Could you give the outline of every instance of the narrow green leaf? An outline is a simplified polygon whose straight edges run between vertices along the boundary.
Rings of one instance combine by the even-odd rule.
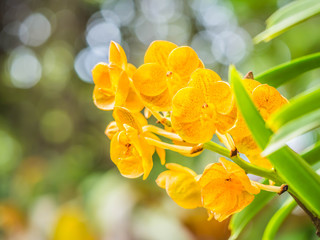
[[[267,27],[268,28],[293,15],[299,12],[302,8],[306,8],[307,7],[309,8],[313,6],[315,2],[315,0],[301,0],[297,1],[294,1],[285,5],[272,14],[266,21]]]
[[[233,215],[229,224],[229,228],[231,231],[231,235],[229,239],[229,240],[233,239],[237,239],[240,234],[253,217],[276,195],[275,193],[265,191],[261,191],[258,195],[256,195],[253,201],[245,208],[240,212]],[[266,180],[262,183],[267,184],[268,180]]]
[[[268,158],[280,176],[289,186],[289,191],[293,192],[299,199],[310,211],[315,213],[318,216],[320,216],[320,178],[302,158],[288,147],[286,146],[268,156]],[[243,86],[241,78],[234,66],[231,66],[229,72],[230,81],[235,95],[238,107],[242,114],[257,144],[263,149],[264,149],[267,144],[272,133],[272,131],[265,126],[265,123],[261,116],[255,107],[249,95]]]
[[[315,144],[309,147],[303,151],[300,155],[303,159],[311,165],[312,165],[320,161],[320,141]]]
[[[296,25],[320,13],[320,2],[317,0],[305,0],[303,1],[296,1],[291,4],[290,11],[288,11],[281,9],[277,10],[280,11],[275,15],[277,16],[270,19],[272,20],[268,22],[267,29],[259,34],[253,39],[254,43],[258,43],[262,41],[269,41],[279,35]],[[293,4],[297,4],[298,6],[292,8]]]
[[[274,152],[286,145],[287,142],[295,137],[296,137],[314,129],[318,127],[320,127],[320,107],[319,109],[315,111],[305,115],[292,121],[291,121],[283,126],[272,136],[270,141],[269,143],[261,155],[265,156],[269,155]]]
[[[262,83],[266,83],[274,87],[278,87],[287,82],[293,79],[299,75],[316,68],[320,68],[320,52],[318,52],[313,54],[307,55],[282,64],[270,69],[255,76],[255,80],[256,80]]]
[[[273,133],[268,127],[267,129],[265,122],[262,117],[258,112],[248,93],[242,83],[242,78],[234,66],[230,66],[229,73],[229,82],[231,83],[234,93],[236,97],[237,105],[241,112],[251,132],[253,137],[260,148],[264,149],[268,143],[270,138]]]
[[[289,198],[288,198],[282,206],[273,216],[270,220],[266,228],[262,239],[265,240],[273,240],[278,230],[285,219],[292,211],[297,205],[297,204],[293,198],[291,197]]]
[[[310,90],[299,95],[292,99],[289,104],[288,104],[283,107],[269,118],[266,124],[273,129],[276,130],[288,123],[311,113],[319,109],[320,109],[320,87]],[[320,58],[319,63],[320,65]]]

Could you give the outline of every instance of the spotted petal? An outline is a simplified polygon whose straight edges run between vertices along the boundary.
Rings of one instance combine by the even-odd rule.
[[[192,72],[196,70],[199,66],[199,59],[195,51],[191,48],[187,46],[183,46],[181,47],[175,48],[170,54],[168,58],[168,65],[169,71],[174,72],[180,75],[180,77],[190,76]]]
[[[271,114],[275,112],[279,109],[285,104],[289,102],[274,88],[266,84],[262,84],[264,85],[260,85],[253,90],[252,95],[253,102],[254,102],[256,106],[259,110],[265,121],[266,120],[267,120]]]
[[[216,128],[213,120],[207,119],[209,120],[201,120],[201,118],[198,119],[192,122],[184,122],[182,118],[172,116],[172,125],[174,129],[179,135],[182,139],[190,143],[195,143],[193,144],[202,143],[212,140],[211,139],[216,130]]]
[[[137,130],[139,134],[141,132],[142,132],[141,126],[132,113],[127,109],[123,107],[117,106],[115,108],[114,106],[113,116],[120,130],[124,130],[125,128],[124,124],[125,125],[127,125]]]
[[[232,214],[240,211],[250,203],[254,198],[253,194],[257,194],[260,190],[251,184],[250,180],[242,169],[234,163],[221,158],[219,163],[210,164],[204,171],[199,181],[201,188],[202,202],[204,207],[214,212],[214,217],[219,221],[223,221]]]
[[[172,50],[178,47],[176,44],[166,41],[159,40],[151,43],[147,50],[145,54],[144,61],[144,63],[157,63],[166,68],[167,68],[168,65],[167,60],[169,55]]]
[[[118,168],[121,174],[126,177],[131,178],[136,178],[142,175],[144,172],[142,161],[142,158],[134,147],[134,146],[130,145],[129,140],[125,138],[125,134],[123,130],[112,137],[110,148],[110,157],[111,159]],[[120,138],[124,138],[128,140],[126,141],[119,141]],[[123,137],[119,136],[123,134]]]
[[[187,87],[178,91],[176,95],[174,97],[172,101],[172,106],[173,110],[172,115],[181,119],[183,119],[183,122],[190,122],[194,121],[200,117],[201,113],[201,108],[205,101],[204,95],[203,95],[201,90],[193,87]]]
[[[166,69],[160,65],[156,63],[146,63],[148,64],[144,64],[137,69],[133,76],[133,82],[136,89],[142,94],[146,96],[156,96],[160,94],[165,90],[167,89],[166,73],[167,73]]]

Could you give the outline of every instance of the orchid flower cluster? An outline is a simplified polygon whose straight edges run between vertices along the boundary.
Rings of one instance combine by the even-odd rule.
[[[232,161],[221,157],[218,163],[209,164],[201,174],[196,174],[193,170],[175,163],[166,164],[167,170],[161,173],[156,180],[158,186],[166,190],[167,194],[181,207],[190,209],[200,207],[207,209],[209,214],[209,219],[213,217],[219,221],[223,221],[231,215],[240,211],[248,205],[261,190],[279,192],[283,191],[283,186],[274,186],[278,179],[272,178],[273,168],[270,162],[260,155],[261,151],[255,142],[241,114],[237,109],[236,101],[229,83],[222,80],[216,72],[206,68],[194,50],[187,46],[179,46],[167,41],[154,41],[149,46],[144,57],[144,64],[137,68],[128,62],[123,48],[117,43],[111,42],[109,49],[109,63],[99,63],[93,68],[92,73],[94,84],[93,101],[100,110],[113,111],[114,121],[107,126],[105,133],[111,141],[110,152],[110,157],[123,176],[129,178],[136,178],[143,175],[143,179],[147,178],[153,166],[153,156],[156,151],[162,164],[166,162],[165,158],[166,150],[171,150],[190,157],[201,154],[204,149],[208,149],[229,157]],[[274,87],[254,81],[252,73],[243,78],[243,83],[260,113],[265,120],[282,106],[288,102]],[[250,180],[247,174],[253,169],[253,173],[261,173],[262,177],[270,176],[270,185],[266,185]],[[225,147],[210,141],[215,133]],[[148,120],[153,115],[157,120],[158,126],[148,124]],[[245,154],[250,162],[245,161],[239,156],[239,152]]]

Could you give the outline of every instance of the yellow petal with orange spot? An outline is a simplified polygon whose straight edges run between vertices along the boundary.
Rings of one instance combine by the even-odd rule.
[[[231,215],[240,211],[250,203],[254,198],[253,194],[259,193],[260,189],[251,184],[250,180],[243,170],[236,164],[223,158],[220,158],[219,163],[210,164],[204,171],[199,181],[201,188],[201,193],[203,206],[214,213],[214,216],[218,221],[222,221]]]
[[[168,58],[168,67],[169,71],[174,72],[180,75],[180,77],[190,76],[192,72],[196,70],[198,68],[199,64],[199,59],[196,53],[192,48],[187,46],[182,46],[184,47],[179,47],[174,49],[170,54]]]
[[[155,41],[150,44],[145,54],[144,59],[144,63],[157,63],[167,68],[168,64],[167,62],[168,58],[169,55],[172,50],[178,47],[176,44],[167,41],[157,40],[159,41]]]
[[[156,63],[146,63],[148,64],[144,64],[137,69],[133,76],[133,82],[136,89],[142,94],[146,96],[156,96],[162,93],[167,87],[166,75],[167,73],[166,69],[162,66]]]
[[[254,185],[252,185],[250,180],[243,169],[241,168],[236,164],[232,162],[225,159],[226,158],[221,157],[219,160],[220,164],[221,163],[228,173],[235,175],[237,178],[241,183],[245,190],[252,194],[257,194],[260,192],[260,188]]]
[[[171,98],[172,97],[178,92],[176,91],[178,91],[182,88],[187,86],[187,81],[189,80],[186,81],[179,76],[178,74],[172,72],[168,72],[170,73],[167,73],[167,83]]]
[[[114,106],[113,116],[120,130],[124,130],[124,124],[125,124],[137,130],[139,133],[142,132],[141,126],[140,125],[138,121],[137,122],[133,114],[127,109],[123,107],[117,106],[115,108]]]
[[[94,103],[99,109],[109,111],[107,110],[112,110],[114,107],[115,102],[115,98],[114,94],[111,93],[113,92],[105,91],[105,89],[102,89],[96,86],[95,85],[93,93],[93,97]]]
[[[201,113],[201,107],[204,105],[205,101],[203,94],[200,89],[199,89],[192,87],[185,87],[177,92],[172,101],[172,116],[177,117],[180,119],[183,119],[183,122],[190,122],[194,121],[200,117]]]
[[[144,171],[143,180],[145,180],[148,176],[153,166],[152,156],[154,152],[154,146],[148,144],[147,142],[142,135],[139,135],[137,129],[125,124],[124,125],[125,131],[131,145],[135,148],[138,153],[138,154],[142,159],[142,166]]]
[[[218,82],[213,83],[212,90],[210,88],[209,102],[213,103],[215,107],[217,112],[221,114],[226,114],[230,113],[234,106],[234,97],[232,93],[230,85],[226,82],[222,81],[218,81]]]
[[[172,121],[172,125],[174,129],[179,135],[182,139],[190,143],[195,143],[193,144],[202,143],[212,140],[211,139],[216,130],[215,123],[214,125],[214,120],[210,121],[203,121],[199,118],[192,122],[184,122],[184,119],[178,117],[172,116],[171,121]]]
[[[281,106],[287,103],[287,101],[276,89],[272,87],[267,85],[263,85],[258,82],[254,80],[248,79],[244,79],[243,82],[250,95],[251,95],[254,103],[262,116],[265,120],[274,112],[278,110]],[[238,150],[246,155],[251,163],[255,164],[255,165],[269,169],[273,168],[272,164],[266,158],[260,157],[261,149],[257,145],[254,140],[240,112],[238,112],[238,118],[234,128],[229,131],[233,139]]]
[[[130,144],[128,139],[126,143],[123,143],[118,141],[119,137],[119,135],[123,135],[125,133],[123,131],[118,133],[112,138],[110,148],[110,157],[111,159],[118,168],[121,174],[126,177],[131,178],[136,178],[142,175],[144,172],[142,161],[142,159],[139,155],[134,146]]]
[[[201,177],[200,178],[199,182],[202,187],[204,187],[206,186],[217,179],[218,179],[222,178],[226,176],[226,173],[222,165],[223,164],[211,163],[206,166],[204,171]]]
[[[285,104],[289,102],[274,88],[266,84],[262,84],[264,85],[260,85],[254,89],[252,93],[252,97],[253,101],[262,114],[264,120],[267,120],[270,115],[275,112],[279,109]]]
[[[122,47],[117,43],[113,41],[111,41],[109,48],[109,63],[112,64],[116,65],[124,70],[126,70],[127,66],[127,58],[125,53]]]
[[[148,96],[141,94],[140,93],[141,98],[147,107],[155,111],[170,111],[171,109],[171,99],[172,99],[169,93],[169,91],[167,88],[165,91],[160,94],[156,96]]]
[[[111,83],[109,72],[109,66],[105,63],[97,63],[92,70],[92,74],[93,80],[96,86],[97,86],[100,88],[104,88],[111,89],[112,84]]]
[[[200,187],[196,180],[192,170],[187,170],[183,167],[177,164],[167,164],[166,166],[171,169],[163,172],[159,175],[156,181],[159,187],[166,189],[168,195],[180,206],[184,208],[191,209],[201,206],[201,198]]]

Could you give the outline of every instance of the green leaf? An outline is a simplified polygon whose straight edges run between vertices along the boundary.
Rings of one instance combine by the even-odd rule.
[[[234,66],[231,65],[229,69],[229,81],[233,89],[235,95],[238,108],[241,112],[247,124],[247,125],[251,132],[253,137],[260,148],[264,149],[273,133],[268,127],[267,129],[265,122],[262,117],[257,110],[248,93],[242,83],[242,78]]]
[[[266,149],[264,150],[263,155],[268,155],[273,152],[277,150],[286,144],[290,140],[295,137],[314,129],[320,126],[320,87],[315,89],[301,94],[293,99],[290,104],[286,105],[268,119],[267,124],[268,126],[277,131],[272,137]]]
[[[273,240],[278,230],[285,219],[292,211],[297,205],[297,204],[293,198],[291,197],[290,196],[281,207],[273,216],[270,220],[267,226],[263,235],[263,240]]]
[[[302,116],[301,117],[289,122],[283,126],[272,136],[270,141],[269,143],[261,155],[265,156],[269,155],[282,147],[286,145],[287,142],[295,137],[296,137],[314,129],[318,127],[320,127],[320,107],[318,110]]]
[[[253,39],[254,43],[258,43],[262,41],[269,41],[279,35],[296,25],[320,13],[320,1],[316,0],[302,0],[298,1],[295,1],[288,5],[281,8],[272,15],[267,21],[267,29],[259,34]]]
[[[320,178],[306,162],[306,161],[288,147],[286,146],[268,156],[268,158],[281,178],[289,185],[289,191],[294,193],[307,208],[318,216],[320,216]],[[238,107],[244,118],[257,144],[263,149],[265,148],[272,133],[270,129],[266,127],[264,121],[259,113],[242,83],[242,79],[234,66],[231,66],[229,72],[230,81],[235,95]]]
[[[287,82],[293,79],[299,75],[304,73],[310,70],[320,67],[320,52],[318,52],[313,54],[307,55],[300,58],[295,59],[291,61],[277,66],[259,74],[254,79],[262,83],[266,83],[274,87],[278,87]]]
[[[303,8],[309,8],[313,6],[315,2],[315,0],[301,0],[299,1],[294,1],[282,7],[275,12],[266,20],[267,28],[280,22],[298,12]]]
[[[290,101],[290,103],[284,106],[278,111],[275,114],[271,115],[266,124],[274,130],[276,130],[288,123],[311,113],[315,111],[320,109],[320,88],[316,88],[303,93],[297,96]],[[320,58],[319,61],[320,64]]]
[[[246,226],[255,215],[277,194],[271,192],[263,191],[262,191],[257,195],[256,195],[253,201],[245,208],[240,212],[233,215],[229,224],[229,228],[231,231],[231,235],[229,239],[237,239],[239,235]],[[264,180],[264,184],[268,184],[268,180]]]
[[[318,142],[304,150],[300,155],[303,159],[311,165],[312,165],[320,161],[320,141]]]
[[[258,214],[261,210],[276,194],[271,192],[261,191],[255,198],[250,205],[249,205],[244,209],[240,212],[233,215],[229,224],[229,228],[231,231],[231,235],[229,239],[237,239],[240,234],[251,220]],[[315,144],[309,147],[303,151],[300,155],[305,161],[312,165],[319,161],[320,161],[320,141]],[[267,184],[269,180],[265,180],[261,183]],[[283,206],[289,207],[290,204],[284,204]],[[289,202],[295,202],[291,197]]]

